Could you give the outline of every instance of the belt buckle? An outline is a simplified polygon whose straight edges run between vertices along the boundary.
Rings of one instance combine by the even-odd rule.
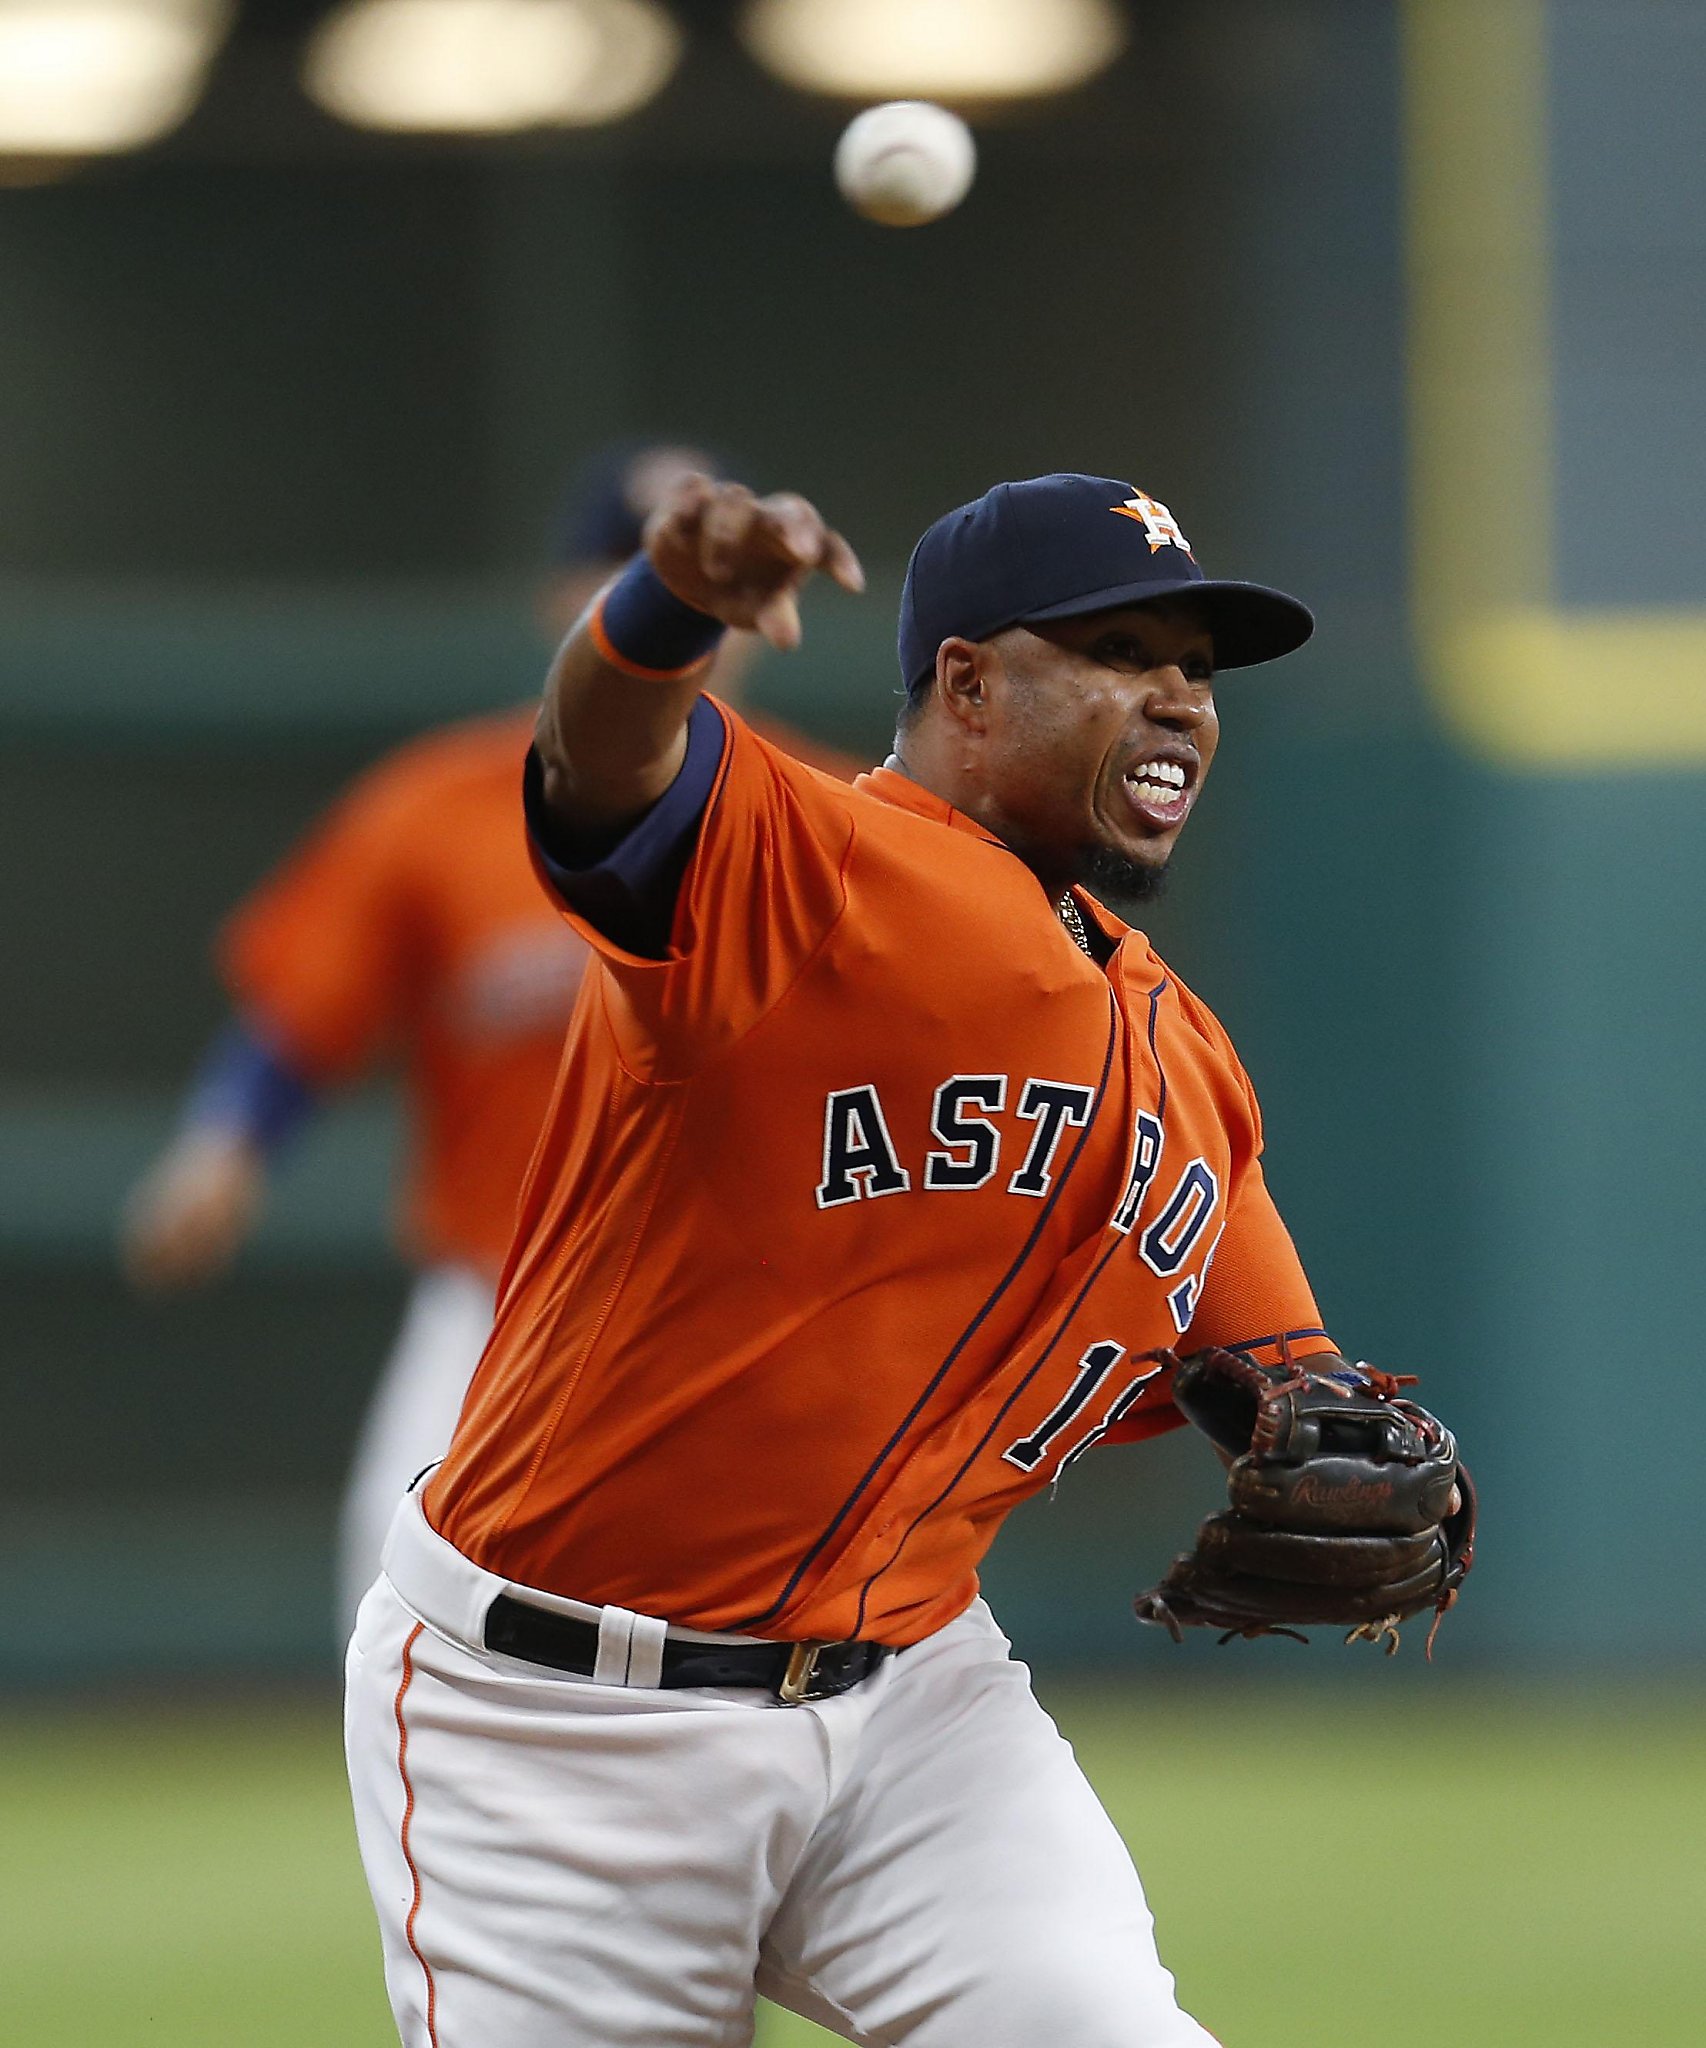
[[[782,1704],[791,1706],[809,1701],[819,1657],[831,1645],[821,1641],[798,1642],[792,1646],[783,1677],[777,1688],[777,1696]]]

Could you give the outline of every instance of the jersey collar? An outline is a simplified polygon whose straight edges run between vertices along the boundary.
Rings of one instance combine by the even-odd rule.
[[[884,765],[856,777],[853,787],[892,806],[948,826],[1010,853],[1011,849],[998,836],[899,769]],[[1082,888],[1075,888],[1072,892],[1082,914],[1091,921],[1116,949],[1133,929]]]
[[[886,764],[856,777],[854,787],[892,806],[949,826],[1007,850],[999,837],[901,770]]]

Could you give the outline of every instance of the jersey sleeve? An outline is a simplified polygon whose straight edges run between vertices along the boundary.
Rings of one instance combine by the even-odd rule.
[[[405,771],[393,761],[366,775],[234,912],[221,933],[216,953],[223,980],[236,1005],[309,1085],[322,1086],[348,1080],[367,1067],[400,1036],[408,1013],[418,942],[410,879],[418,825]]]
[[[601,959],[601,1012],[624,1063],[639,1079],[683,1078],[741,1037],[782,1000],[837,923],[846,904],[845,870],[853,839],[852,792],[773,746],[718,700],[703,697],[695,709],[683,774],[702,775],[707,744],[714,748],[703,801],[680,802],[674,787],[592,871],[570,876],[542,844],[536,807],[529,836],[536,869],[569,921]]]
[[[1292,1240],[1267,1188],[1259,1159],[1250,1159],[1205,1279],[1201,1301],[1178,1348],[1185,1352],[1216,1347],[1247,1352],[1264,1362],[1276,1362],[1286,1353],[1299,1358],[1334,1350]]]
[[[1209,1261],[1195,1311],[1176,1348],[1187,1353],[1212,1347],[1246,1351],[1265,1362],[1335,1351],[1293,1242],[1267,1188],[1261,1162],[1264,1140],[1261,1108],[1253,1085],[1222,1023],[1198,997],[1180,988],[1181,1005],[1213,1053],[1223,1075],[1229,1105],[1241,1097],[1249,1144],[1237,1167],[1226,1223]]]
[[[530,850],[543,881],[560,902],[617,948],[639,958],[662,959],[668,955],[677,902],[703,817],[720,773],[725,740],[724,725],[711,701],[701,696],[689,715],[684,759],[672,785],[620,839],[592,862],[575,865],[544,805],[542,768],[536,751],[529,749],[524,770],[523,795]]]

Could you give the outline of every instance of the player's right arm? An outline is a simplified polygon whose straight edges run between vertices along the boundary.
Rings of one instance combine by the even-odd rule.
[[[201,1284],[219,1275],[231,1262],[256,1224],[265,1195],[271,1158],[313,1110],[314,1094],[255,1027],[236,1019],[211,1046],[192,1085],[179,1128],[127,1198],[120,1228],[120,1259],[132,1283],[148,1291],[168,1291]]]
[[[614,843],[670,789],[686,759],[689,718],[723,627],[754,629],[781,650],[799,642],[798,591],[820,569],[850,592],[863,589],[863,574],[854,552],[805,499],[788,493],[759,499],[747,488],[694,476],[683,482],[647,524],[644,552],[598,598],[561,647],[548,676],[535,739],[539,798],[556,849],[590,860]]]
[[[421,997],[416,954],[417,909],[410,882],[413,847],[432,811],[436,754],[416,746],[400,751],[363,776],[228,919],[218,946],[220,973],[233,1003],[234,1019],[209,1048],[192,1081],[177,1130],[127,1199],[120,1229],[120,1255],[129,1277],[141,1287],[162,1290],[198,1285],[215,1277],[232,1261],[258,1220],[274,1161],[326,1092],[354,1078],[403,1035]]]

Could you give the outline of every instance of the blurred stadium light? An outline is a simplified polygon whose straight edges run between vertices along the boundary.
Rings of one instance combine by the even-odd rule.
[[[1036,97],[1072,89],[1100,72],[1119,54],[1127,38],[1124,19],[1111,0],[751,0],[742,17],[742,37],[758,61],[788,83],[809,91],[858,99],[915,95],[967,101]]]
[[[310,40],[302,71],[307,92],[327,111],[355,126],[394,131],[504,133],[540,127],[597,125],[621,119],[657,95],[679,62],[682,38],[671,16],[654,0],[348,0],[324,20]]]
[[[197,103],[211,62],[231,22],[228,0],[0,0],[0,155],[66,159],[129,150],[152,141],[178,125]]]

